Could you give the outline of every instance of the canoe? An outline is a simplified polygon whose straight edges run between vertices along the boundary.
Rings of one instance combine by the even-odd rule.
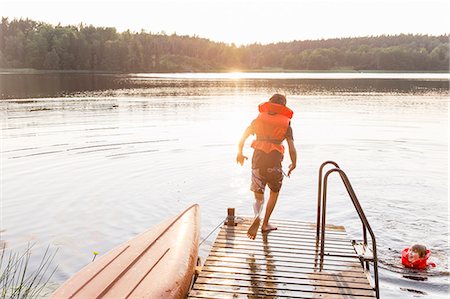
[[[79,271],[54,292],[51,297],[55,299],[75,298],[184,298],[189,290],[195,270],[198,256],[198,249],[200,229],[200,209],[198,205],[193,205],[177,216],[169,219],[111,250],[94,261]]]

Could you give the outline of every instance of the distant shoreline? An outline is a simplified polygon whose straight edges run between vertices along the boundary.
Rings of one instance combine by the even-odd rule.
[[[193,72],[211,73],[237,71],[260,73],[274,72],[283,73],[324,73],[361,72],[365,73],[380,72],[450,72],[449,63],[449,35],[434,36],[415,34],[404,34],[283,42],[265,45],[255,44],[237,47],[232,44],[219,43],[193,36],[168,35],[164,34],[119,32],[113,27],[75,26],[55,26],[31,20],[14,20],[2,19],[1,25],[4,40],[9,42],[0,47],[0,67],[4,69],[27,69],[21,73],[37,72],[32,70],[60,70],[64,72],[115,73],[135,73],[152,72],[156,73]]]

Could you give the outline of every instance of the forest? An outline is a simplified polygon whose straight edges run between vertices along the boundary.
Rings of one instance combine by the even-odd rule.
[[[433,36],[427,35],[407,34],[283,42],[263,45],[258,43],[240,46],[214,41],[196,36],[167,35],[163,32],[155,33],[143,30],[139,32],[119,32],[113,27],[96,27],[84,24],[69,26],[54,25],[27,19],[14,19],[2,18],[0,26],[0,68],[28,68],[42,70],[65,70],[127,72],[198,72],[239,70],[248,71],[275,70],[332,70],[411,71],[449,71],[449,35]]]

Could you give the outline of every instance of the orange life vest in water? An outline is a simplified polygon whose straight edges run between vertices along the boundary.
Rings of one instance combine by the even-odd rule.
[[[284,105],[266,102],[259,105],[258,108],[260,113],[253,123],[254,130],[256,135],[256,140],[253,141],[251,147],[266,152],[264,153],[269,153],[274,150],[278,151],[282,154],[284,154],[284,147],[281,142],[285,139],[286,132],[294,112]]]
[[[428,266],[436,267],[436,264],[432,262],[428,262],[428,259],[432,253],[427,248],[425,257],[419,259],[411,263],[408,258],[408,254],[409,248],[405,248],[402,252],[402,264],[407,267],[410,268],[420,269],[424,269]]]

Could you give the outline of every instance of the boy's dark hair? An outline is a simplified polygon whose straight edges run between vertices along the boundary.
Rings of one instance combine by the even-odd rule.
[[[418,253],[420,258],[422,258],[426,256],[426,246],[418,244],[414,244],[411,248],[411,250],[416,252]]]
[[[280,94],[274,94],[269,100],[269,102],[277,104],[280,104],[286,106],[286,97],[284,95]]]

